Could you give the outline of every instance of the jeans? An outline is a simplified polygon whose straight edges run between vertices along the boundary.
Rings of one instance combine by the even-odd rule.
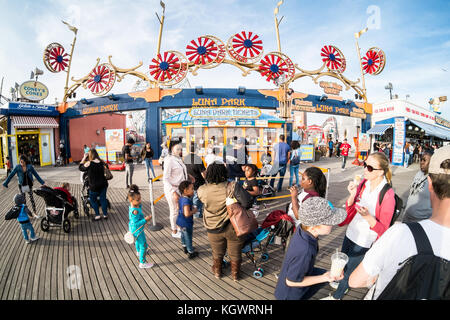
[[[155,174],[153,165],[152,160],[151,158],[145,158],[145,162],[147,174],[148,179],[150,179],[149,171],[149,167],[151,169],[153,176],[154,179],[156,176]]]
[[[409,166],[409,162],[410,154],[405,153],[404,166],[405,167],[407,168]]]
[[[28,241],[29,239],[27,231],[29,230],[30,231],[30,235],[31,239],[34,239],[35,237],[35,232],[33,227],[31,223],[30,222],[26,222],[28,223],[21,224],[21,226],[23,234],[25,240]]]
[[[290,165],[290,173],[289,186],[292,186],[294,176],[295,174],[296,181],[296,185],[300,185],[299,176],[299,165]]]
[[[348,156],[343,156],[342,165],[342,169],[344,169],[346,165],[346,163]]]
[[[186,248],[189,253],[195,252],[194,251],[192,244],[193,232],[193,227],[184,227],[180,229],[181,235],[181,243],[183,247],[187,247]]]
[[[203,204],[198,197],[197,191],[195,189],[193,199],[193,205],[197,207],[197,213],[194,214],[194,216],[198,218],[202,218],[203,216]]]
[[[129,187],[132,183],[132,179],[134,171],[134,164],[132,163],[126,163],[126,187]]]
[[[369,248],[360,247],[345,236],[342,247],[341,252],[345,253],[349,258],[348,262],[344,269],[344,278],[339,281],[339,285],[336,291],[332,296],[336,299],[340,299],[344,296],[345,292],[349,287],[348,280],[351,274],[357,267],[362,261],[365,255]]]
[[[277,166],[278,168],[277,172],[271,177],[276,177],[280,172],[280,178],[277,187],[277,192],[280,192],[282,188],[283,180],[287,168],[287,164],[276,164],[275,162],[274,166],[276,170]],[[273,189],[274,185],[275,179],[271,179],[270,184]]]
[[[102,208],[103,215],[107,216],[107,198],[106,200],[107,187],[106,187],[99,192],[89,191],[89,198],[91,206],[94,210],[96,216],[99,216],[99,207],[97,199],[99,196],[100,200],[100,204]]]

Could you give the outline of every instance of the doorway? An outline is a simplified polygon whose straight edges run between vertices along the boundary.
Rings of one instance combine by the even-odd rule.
[[[22,155],[27,156],[32,165],[36,165],[41,166],[40,159],[39,136],[39,132],[36,133],[17,133],[17,151],[18,159]]]

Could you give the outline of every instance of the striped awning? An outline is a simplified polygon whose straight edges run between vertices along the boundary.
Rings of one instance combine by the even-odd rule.
[[[18,128],[57,128],[60,126],[59,125],[55,118],[49,117],[45,117],[25,116],[11,116],[12,124],[13,127]]]
[[[384,133],[388,128],[392,127],[392,124],[377,124],[372,128],[367,131],[367,134],[371,134],[380,135],[384,134]]]

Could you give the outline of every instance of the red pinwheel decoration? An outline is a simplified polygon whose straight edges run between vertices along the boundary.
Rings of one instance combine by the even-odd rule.
[[[186,47],[186,55],[189,60],[190,61],[197,65],[197,64],[206,65],[214,62],[218,55],[218,48],[215,41],[206,36],[203,36],[198,38],[191,41]]]
[[[158,82],[169,82],[179,74],[182,65],[178,55],[173,52],[167,51],[162,54],[158,54],[157,58],[152,59],[153,64],[150,64],[149,69],[150,67],[150,75]]]
[[[280,53],[274,52],[266,55],[261,59],[260,63],[259,70],[262,76],[266,78],[267,81],[275,80],[276,79],[283,75],[285,76],[284,82],[290,80],[293,76],[295,72],[294,66],[290,59],[286,56]]]
[[[115,82],[116,77],[114,70],[109,64],[105,63],[97,66],[92,70],[86,83],[87,88],[95,95],[99,96],[109,92],[112,88]]]
[[[362,59],[362,64],[364,72],[370,74],[375,75],[379,74],[383,70],[385,65],[385,61],[386,61],[384,52],[381,49],[374,47],[368,50],[366,54]]]
[[[324,46],[321,50],[322,61],[326,63],[326,65],[330,71],[334,71],[342,73],[345,71],[346,67],[346,61],[344,56],[340,50],[336,47],[331,45],[327,46]]]
[[[231,57],[236,60],[240,62],[249,63],[257,61],[263,53],[263,49],[262,42],[257,34],[250,32],[243,31],[238,33],[231,37],[228,43],[228,50]]]
[[[61,45],[57,43],[52,43],[45,49],[44,54],[44,63],[48,70],[54,73],[60,72],[65,70],[68,65],[69,60],[69,56]]]

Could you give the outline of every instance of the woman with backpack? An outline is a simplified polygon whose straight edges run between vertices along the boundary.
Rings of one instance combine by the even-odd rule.
[[[299,186],[299,173],[300,157],[301,155],[300,150],[300,146],[299,142],[295,140],[291,142],[291,150],[289,160],[290,166],[290,170],[289,189],[292,185],[294,176],[295,174],[296,181],[296,185]]]
[[[83,172],[87,172],[88,179],[89,183],[89,197],[90,203],[95,213],[95,217],[92,221],[97,221],[101,219],[97,198],[99,197],[104,219],[108,219],[108,214],[107,210],[108,204],[106,196],[107,192],[108,184],[107,180],[105,176],[105,169],[106,163],[100,159],[96,149],[90,149],[87,154],[85,154],[79,165],[79,170]]]
[[[395,193],[391,186],[392,173],[389,165],[389,161],[385,154],[380,152],[375,152],[368,157],[364,164],[364,179],[358,184],[351,180],[347,188],[350,194],[346,202],[347,217],[345,221],[338,226],[342,226],[349,224],[346,232],[341,251],[346,254],[349,258],[348,262],[344,270],[344,279],[337,283],[329,283],[332,287],[337,289],[335,293],[324,300],[341,300],[349,288],[348,281],[350,275],[363,259],[365,254],[376,240],[390,227],[396,204]]]

